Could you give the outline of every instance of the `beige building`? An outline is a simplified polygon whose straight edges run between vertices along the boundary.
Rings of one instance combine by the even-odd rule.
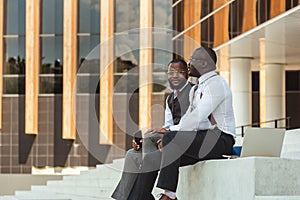
[[[235,113],[238,126],[268,121],[272,122],[260,126],[275,126],[275,120],[280,119],[276,125],[294,129],[300,127],[300,115],[298,103],[300,99],[300,53],[298,30],[300,26],[299,1],[293,0],[162,0],[111,0],[107,1],[93,0],[0,0],[0,74],[2,78],[0,82],[0,173],[30,173],[32,167],[79,166],[93,166],[124,155],[125,150],[130,148],[132,135],[137,130],[161,126],[163,122],[164,99],[168,89],[166,71],[168,62],[175,57],[181,57],[188,60],[193,50],[202,45],[213,47],[219,55],[218,72],[227,79],[233,91]]]

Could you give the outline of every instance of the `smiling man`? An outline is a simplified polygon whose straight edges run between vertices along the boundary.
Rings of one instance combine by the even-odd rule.
[[[125,200],[129,199],[128,196],[135,182],[137,177],[140,172],[140,165],[142,161],[142,152],[145,156],[152,153],[156,156],[150,156],[159,162],[160,164],[161,154],[158,150],[158,142],[162,138],[163,134],[169,130],[176,130],[177,125],[189,106],[189,98],[188,98],[190,90],[193,85],[187,80],[188,76],[188,69],[187,64],[184,60],[180,59],[174,59],[168,64],[168,68],[167,72],[169,84],[173,92],[167,96],[165,105],[165,122],[163,127],[150,129],[145,134],[141,144],[138,144],[134,139],[132,142],[132,149],[128,150],[125,159],[124,167],[123,172],[121,179],[111,197],[118,200]],[[155,179],[157,176],[157,171],[159,168],[159,164],[149,173],[145,173],[145,175],[150,175]],[[154,185],[154,181],[146,181],[145,184],[147,184],[147,192],[151,194],[152,189]],[[139,186],[143,186],[144,182]]]

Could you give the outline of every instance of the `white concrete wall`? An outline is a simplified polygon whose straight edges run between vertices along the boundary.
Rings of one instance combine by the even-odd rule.
[[[253,200],[259,196],[300,196],[300,160],[295,160],[279,158],[257,157],[248,157],[229,160],[213,160],[199,163],[192,166],[182,167],[180,170],[180,179],[177,193],[178,195],[178,199],[198,199],[221,200]]]
[[[20,174],[0,174],[0,195],[13,195],[16,190],[30,190],[32,184],[33,185],[46,185],[48,179],[49,180],[62,180],[62,176],[60,175],[40,175]]]

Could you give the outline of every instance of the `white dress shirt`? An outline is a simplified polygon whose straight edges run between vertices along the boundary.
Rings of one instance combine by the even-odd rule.
[[[169,95],[166,99],[165,106],[166,104],[165,113],[165,122],[163,126],[163,128],[168,129],[166,130],[171,130],[171,127],[175,125],[174,124],[172,112],[168,105],[168,101],[170,96]],[[185,85],[178,90],[180,93],[189,83],[190,82],[186,81]],[[174,98],[175,100],[175,90],[173,90]]]
[[[189,131],[193,131],[207,129],[212,129],[212,123],[207,124],[209,114],[212,114],[216,122],[216,126],[222,131],[235,137],[235,120],[233,111],[232,100],[232,94],[230,89],[228,85],[225,80],[214,71],[205,74],[200,77],[198,81],[198,88],[194,93],[195,86],[191,89],[190,94],[190,106],[187,111],[185,115],[181,118],[178,130]],[[204,126],[207,125],[207,127]]]

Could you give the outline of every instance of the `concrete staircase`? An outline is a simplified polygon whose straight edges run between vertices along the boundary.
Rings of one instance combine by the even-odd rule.
[[[31,191],[16,191],[14,196],[8,196],[0,197],[0,200],[51,200],[97,200],[104,200],[111,199],[110,197],[117,183],[120,178],[123,166],[123,159],[117,159],[111,164],[99,165],[94,169],[86,171],[82,171],[79,175],[72,175],[64,176],[63,180],[55,181],[48,181],[47,185],[35,186],[31,186]]]
[[[199,163],[192,166],[184,167],[180,169],[180,180],[177,193],[180,200],[190,199],[219,200],[300,200],[300,129],[287,131],[282,151],[281,158],[252,157],[232,160],[213,160]],[[97,200],[105,200],[109,199],[120,178],[122,171],[124,159],[117,159],[111,164],[100,165],[91,170],[81,172],[80,175],[73,175],[64,176],[62,181],[48,181],[47,185],[37,186],[32,186],[30,191],[16,191],[14,196],[0,196],[0,200]],[[160,190],[154,190],[154,194],[160,193]]]

